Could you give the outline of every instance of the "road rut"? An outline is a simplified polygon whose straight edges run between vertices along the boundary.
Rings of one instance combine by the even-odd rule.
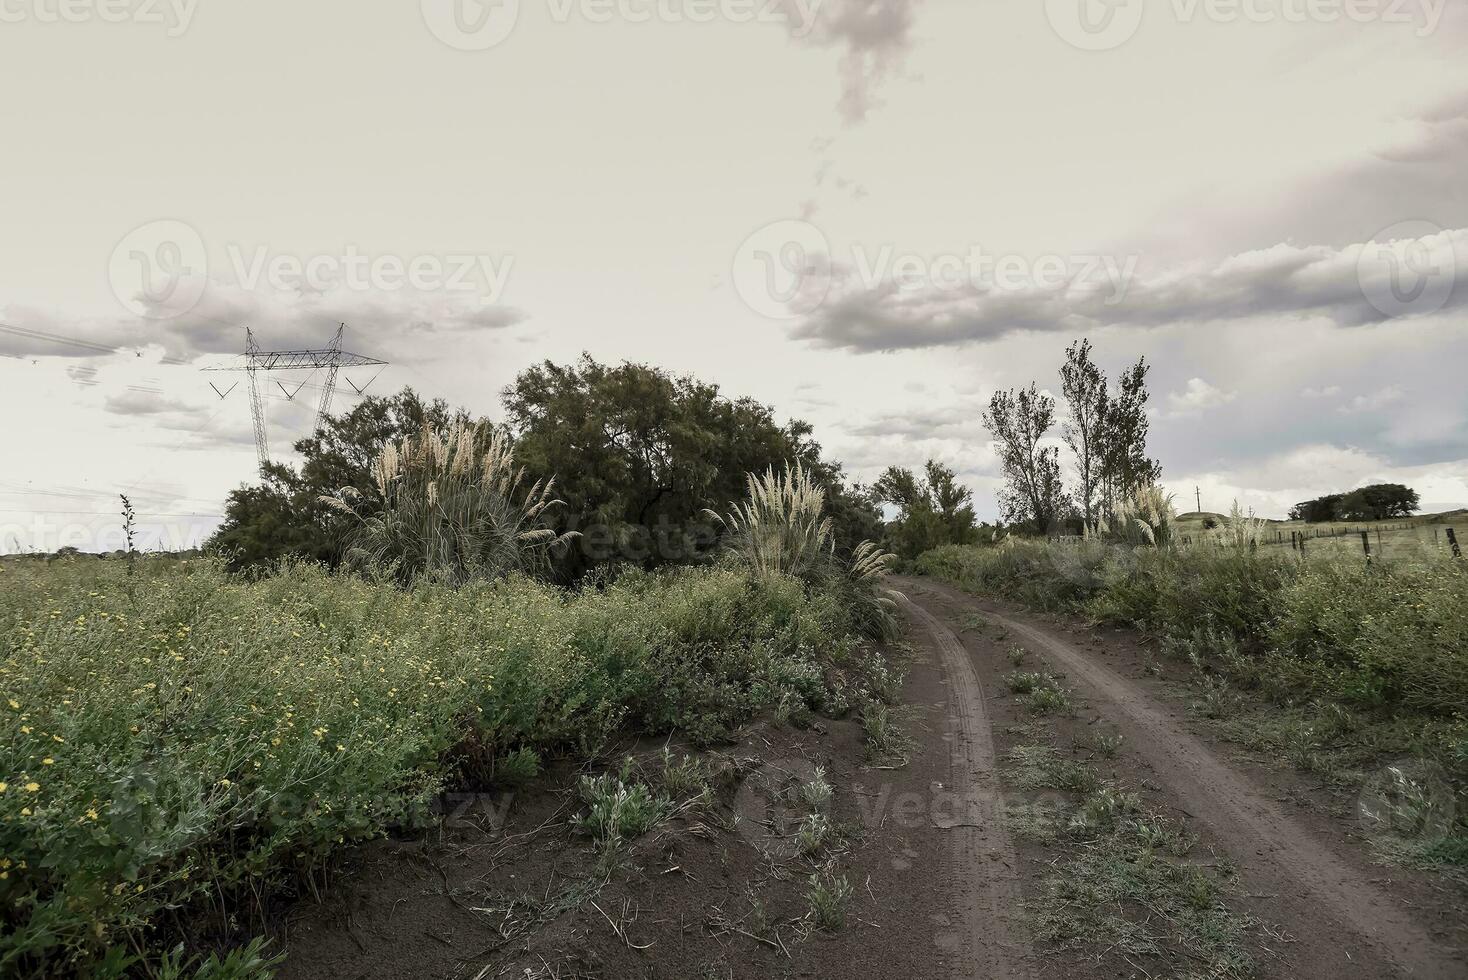
[[[1023,937],[1022,922],[1023,895],[1021,870],[1004,822],[1005,811],[993,739],[983,689],[968,653],[953,631],[921,606],[910,601],[905,604],[914,621],[929,634],[949,680],[950,764],[949,788],[962,800],[953,825],[948,831],[955,886],[955,904],[962,916],[962,946],[954,960],[952,975],[967,980],[1017,980],[1035,977]]]

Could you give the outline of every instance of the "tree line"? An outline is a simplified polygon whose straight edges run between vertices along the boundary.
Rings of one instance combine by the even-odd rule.
[[[316,432],[295,444],[301,464],[271,463],[258,485],[243,486],[229,493],[224,521],[207,546],[241,568],[267,565],[290,554],[336,565],[342,554],[343,515],[324,502],[345,492],[367,500],[375,494],[372,464],[384,449],[429,431],[441,433],[466,425],[486,430],[501,429],[513,438],[515,458],[527,485],[554,479],[554,495],[564,503],[548,513],[556,535],[576,533],[576,546],[558,554],[553,572],[560,581],[575,581],[600,564],[627,563],[648,567],[701,561],[717,544],[719,530],[705,510],[723,509],[746,494],[746,475],[798,462],[825,490],[838,550],[848,553],[862,541],[882,538],[882,518],[870,489],[848,481],[840,464],[826,458],[807,421],[778,422],[772,409],[749,398],[726,398],[717,386],[641,364],[606,365],[586,356],[564,366],[546,361],[523,372],[500,394],[506,420],[499,426],[406,388],[391,396],[367,397],[348,413],[327,418]]]
[[[1060,446],[1047,442],[1055,425],[1057,400],[1033,382],[1026,388],[996,392],[982,418],[993,437],[1005,480],[999,501],[1004,523],[1045,535],[1064,528],[1095,531],[1113,519],[1119,507],[1141,490],[1154,486],[1161,476],[1161,464],[1148,456],[1147,379],[1150,367],[1143,358],[1121,373],[1114,387],[1094,361],[1089,339],[1068,346],[1059,377],[1070,415],[1061,427],[1061,442],[1070,452],[1076,482],[1069,490],[1062,475]]]
[[[1310,523],[1324,523],[1340,521],[1369,521],[1408,517],[1420,510],[1420,495],[1405,485],[1388,483],[1371,485],[1347,492],[1330,494],[1296,504],[1290,512],[1290,519]]]

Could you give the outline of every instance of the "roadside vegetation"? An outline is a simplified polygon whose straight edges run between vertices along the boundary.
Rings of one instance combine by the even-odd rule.
[[[1378,563],[1332,558],[1301,560],[1287,552],[1257,550],[1251,543],[1248,518],[1240,517],[1219,529],[1224,547],[1140,547],[1099,539],[1067,544],[1011,540],[998,547],[953,547],[933,550],[916,561],[917,570],[972,592],[1006,597],[1040,610],[1081,615],[1097,622],[1128,626],[1159,642],[1167,654],[1194,667],[1194,707],[1226,735],[1348,787],[1367,789],[1359,815],[1387,851],[1409,862],[1459,868],[1468,863],[1468,667],[1462,642],[1468,634],[1468,572],[1450,557]],[[1045,689],[1038,675],[1015,674],[1010,684]]]
[[[826,492],[799,463],[754,479],[725,540],[695,567],[604,567],[572,590],[552,583],[557,557],[577,535],[557,523],[553,479],[522,472],[505,432],[438,411],[439,420],[364,457],[355,477],[318,496],[293,518],[309,526],[253,545],[260,556],[288,541],[319,541],[320,521],[332,517],[336,568],[286,555],[266,566],[224,558],[32,559],[0,564],[0,974],[8,976],[183,977],[242,980],[268,976],[272,958],[260,942],[273,896],[315,892],[348,845],[431,825],[443,792],[524,784],[553,756],[593,759],[627,736],[672,733],[693,745],[718,743],[758,711],[854,713],[891,681],[868,641],[895,633],[891,607],[878,585],[891,558],[870,543],[840,547]],[[686,758],[653,787],[625,772],[586,777],[576,822],[612,865],[623,844],[699,801],[703,777]],[[819,927],[837,928],[850,889],[841,878],[813,879],[811,904]],[[826,846],[831,828],[813,820],[802,843],[814,854]],[[240,495],[231,510],[243,522],[259,516]],[[291,512],[286,495],[274,497],[271,513]]]

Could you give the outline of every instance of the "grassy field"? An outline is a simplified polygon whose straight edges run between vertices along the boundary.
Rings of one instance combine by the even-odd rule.
[[[975,593],[1005,596],[1033,607],[1135,628],[1157,640],[1168,654],[1195,667],[1196,710],[1232,737],[1345,786],[1361,786],[1384,777],[1395,782],[1378,844],[1404,861],[1456,871],[1468,864],[1468,573],[1468,563],[1436,555],[1372,563],[1342,556],[1302,562],[1291,550],[1206,547],[1130,548],[1093,541],[1076,544],[1013,541],[998,547],[947,547],[928,552],[917,561],[915,569]]]
[[[1446,531],[1454,528],[1462,549],[1468,550],[1468,510],[1375,522],[1339,522],[1311,524],[1294,521],[1268,521],[1266,532],[1260,543],[1261,548],[1294,551],[1293,535],[1305,538],[1305,557],[1364,557],[1365,551],[1361,537],[1362,531],[1368,534],[1373,556],[1390,560],[1428,558],[1452,554]],[[1225,515],[1192,513],[1181,515],[1177,520],[1176,533],[1191,544],[1208,544],[1211,531],[1204,525],[1207,519],[1221,526],[1229,520]]]
[[[194,950],[241,948],[258,929],[271,895],[308,888],[343,846],[430,821],[440,792],[524,781],[551,753],[592,754],[624,734],[678,730],[695,740],[713,740],[764,706],[809,707],[839,714],[864,701],[863,677],[881,679],[881,666],[864,661],[849,599],[781,575],[756,575],[737,564],[622,579],[573,594],[523,578],[407,589],[299,565],[258,581],[229,576],[218,563],[158,558],[137,563],[88,559],[9,561],[0,572],[0,976],[66,975],[237,978],[263,976],[259,951],[247,948],[216,968],[192,959]],[[184,940],[191,955],[163,955]]]

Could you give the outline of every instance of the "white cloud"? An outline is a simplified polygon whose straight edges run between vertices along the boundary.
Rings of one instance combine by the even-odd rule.
[[[1376,412],[1401,402],[1406,398],[1406,392],[1399,385],[1391,385],[1366,394],[1356,396],[1338,410],[1344,413],[1353,413]]]
[[[1325,399],[1337,397],[1341,394],[1341,388],[1337,385],[1328,385],[1319,387],[1307,387],[1301,391],[1301,397],[1309,399]]]
[[[1188,381],[1186,389],[1180,393],[1175,392],[1168,395],[1168,401],[1175,412],[1181,414],[1193,414],[1233,402],[1237,397],[1237,392],[1220,390],[1201,378],[1194,377]]]

